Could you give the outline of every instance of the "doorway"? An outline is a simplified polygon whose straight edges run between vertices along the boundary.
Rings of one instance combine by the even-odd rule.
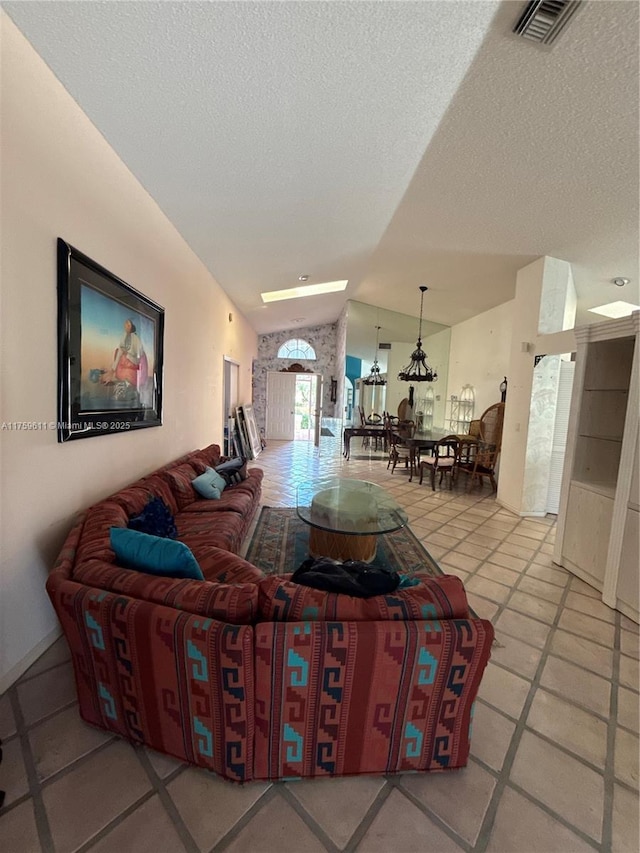
[[[318,374],[275,372],[269,372],[267,376],[266,438],[279,440],[313,440],[316,447],[319,443],[322,412],[322,376]]]
[[[223,453],[228,456],[233,456],[233,451],[230,437],[232,433],[229,427],[229,420],[233,415],[235,409],[239,403],[238,395],[239,393],[239,363],[225,356],[223,356],[223,424],[224,448]]]
[[[315,408],[317,376],[313,374],[296,374],[294,410],[295,415],[294,440],[312,440],[315,429]]]

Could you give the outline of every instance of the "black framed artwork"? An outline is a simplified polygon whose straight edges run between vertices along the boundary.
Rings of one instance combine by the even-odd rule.
[[[164,309],[63,240],[58,238],[58,442],[157,426],[162,425],[162,401]]]

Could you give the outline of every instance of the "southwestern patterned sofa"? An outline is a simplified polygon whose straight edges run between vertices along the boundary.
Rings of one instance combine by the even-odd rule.
[[[206,467],[218,464],[220,449],[214,445],[182,458],[90,508],[76,522],[47,581],[47,589],[71,649],[81,716],[86,722],[238,782],[369,773],[375,774],[460,768],[467,763],[473,705],[494,637],[491,623],[470,616],[463,584],[455,576],[422,579],[420,585],[364,600],[302,587],[283,577],[267,576],[236,554],[260,500],[262,472],[254,467],[245,481],[224,489],[221,500],[200,501],[189,483]],[[193,552],[205,576],[205,581],[158,577],[118,567],[109,543],[109,528],[126,526],[129,518],[140,512],[152,496],[160,496],[174,513],[179,536]]]

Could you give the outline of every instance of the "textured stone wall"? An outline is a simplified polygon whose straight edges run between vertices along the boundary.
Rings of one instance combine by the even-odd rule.
[[[324,380],[323,391],[323,417],[334,417],[339,410],[340,402],[333,403],[330,399],[331,377],[337,379],[339,383],[344,372],[343,361],[338,371],[338,363],[337,323],[326,325],[292,329],[258,336],[258,356],[254,362],[253,375],[253,407],[258,429],[264,430],[266,423],[266,407],[267,375],[268,371],[280,371],[294,363],[299,363],[306,369],[322,375]],[[277,353],[280,346],[291,338],[301,338],[308,342],[316,351],[316,360],[288,359],[278,359]]]

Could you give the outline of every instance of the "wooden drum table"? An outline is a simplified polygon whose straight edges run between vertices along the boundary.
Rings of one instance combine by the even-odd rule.
[[[376,556],[377,536],[404,527],[408,520],[406,513],[388,493],[378,485],[364,481],[348,479],[335,479],[298,487],[297,514],[310,528],[309,550],[311,556],[324,556],[343,561],[352,560],[371,562]]]

